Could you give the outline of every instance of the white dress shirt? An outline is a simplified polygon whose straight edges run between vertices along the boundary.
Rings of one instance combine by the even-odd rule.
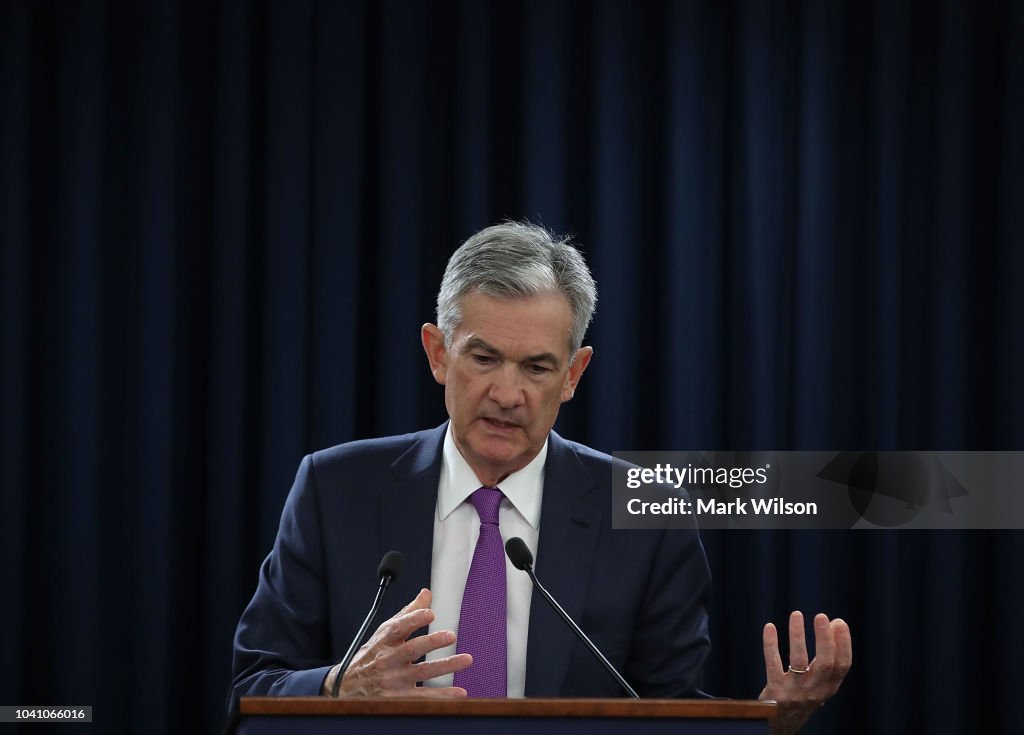
[[[436,616],[428,630],[452,630],[457,632],[464,589],[479,533],[480,518],[468,497],[483,485],[455,445],[450,422],[444,440],[442,463],[434,522],[431,573],[432,609]],[[526,467],[508,476],[496,486],[504,493],[499,510],[499,528],[503,541],[517,536],[523,539],[536,557],[543,487],[543,472],[548,446],[547,440],[541,450]],[[529,613],[533,589],[528,574],[513,567],[506,556],[507,628],[507,697],[524,697]],[[455,654],[456,645],[429,652],[425,659],[432,660]],[[452,686],[453,674],[423,682],[427,686]]]

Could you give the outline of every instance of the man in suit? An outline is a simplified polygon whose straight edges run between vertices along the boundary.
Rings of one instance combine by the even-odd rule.
[[[443,388],[450,421],[435,429],[403,436],[349,443],[304,458],[284,510],[278,537],[236,633],[232,702],[244,694],[303,695],[330,693],[339,675],[341,696],[616,696],[622,692],[533,591],[527,576],[499,557],[501,539],[519,535],[536,554],[538,574],[643,697],[697,696],[700,669],[709,649],[706,608],[709,573],[696,528],[613,532],[610,519],[611,457],[559,437],[552,429],[561,404],[572,399],[594,352],[581,344],[596,303],[596,287],[582,257],[571,245],[530,224],[506,223],[477,232],[451,257],[438,296],[437,325],[424,324],[420,335],[431,373]],[[790,622],[790,668],[783,671],[774,626],[764,627],[767,685],[761,697],[784,702],[793,729],[837,690],[852,660],[849,631],[844,621],[815,618],[817,657],[808,663],[801,615],[794,612]],[[379,627],[343,673],[337,664],[360,620],[377,561],[388,548],[404,551],[408,566],[394,586],[410,603]]]

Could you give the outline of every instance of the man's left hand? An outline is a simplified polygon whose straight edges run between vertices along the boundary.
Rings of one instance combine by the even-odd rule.
[[[849,627],[842,619],[829,620],[827,616],[819,613],[814,620],[816,658],[809,661],[804,630],[804,620],[801,611],[792,612],[789,620],[790,660],[788,669],[783,668],[778,642],[778,634],[773,623],[766,624],[763,633],[763,642],[767,683],[760,695],[759,700],[775,700],[778,704],[778,716],[773,731],[774,735],[793,733],[838,690],[852,664],[852,642]]]

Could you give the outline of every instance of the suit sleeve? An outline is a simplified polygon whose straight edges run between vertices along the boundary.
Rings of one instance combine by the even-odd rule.
[[[236,712],[240,696],[314,696],[320,693],[323,680],[333,663],[329,657],[328,607],[325,580],[325,564],[312,457],[307,455],[302,462],[284,508],[277,537],[273,549],[261,567],[257,589],[239,622],[234,640],[232,688],[229,699],[229,712]]]

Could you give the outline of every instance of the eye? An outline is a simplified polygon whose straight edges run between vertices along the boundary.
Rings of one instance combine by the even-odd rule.
[[[531,364],[527,366],[527,370],[531,373],[535,375],[542,375],[548,372],[550,372],[550,368],[539,364]]]
[[[492,364],[494,358],[488,355],[475,353],[472,356],[474,360],[477,364],[484,365],[488,365]]]

